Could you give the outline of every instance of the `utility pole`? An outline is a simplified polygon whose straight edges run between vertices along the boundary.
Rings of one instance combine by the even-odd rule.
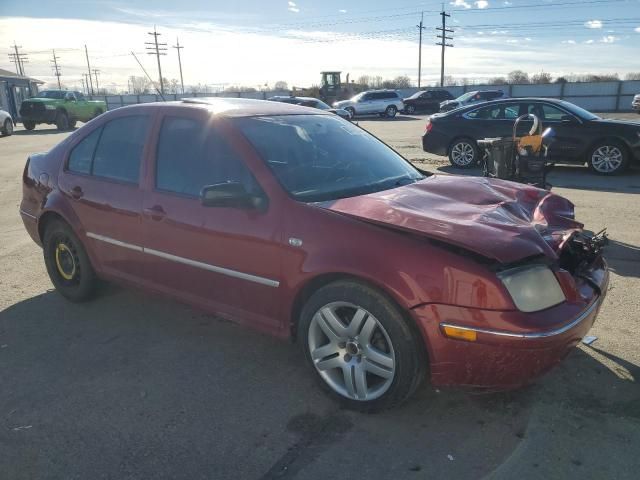
[[[99,75],[100,71],[101,70],[95,69],[91,70],[93,71],[95,77],[96,87],[96,93],[99,94],[98,73]]]
[[[16,63],[16,73],[21,76],[25,76],[24,63],[28,63],[28,58],[26,54],[19,52],[19,49],[23,47],[17,45],[15,41],[12,47],[16,53],[9,54],[10,59],[11,63]]]
[[[61,89],[61,85],[60,78],[61,74],[57,61],[60,57],[56,56],[55,52],[55,48],[53,51],[53,56],[51,61],[53,64],[54,71],[54,75],[57,77],[57,81],[59,89]]]
[[[85,80],[84,76],[87,74],[82,74],[81,82],[82,84],[82,90],[84,94],[86,89],[85,84]]]
[[[441,54],[441,75],[440,86],[443,87],[444,85],[445,54],[445,47],[452,47],[455,45],[446,43],[447,40],[453,40],[453,37],[447,36],[447,33],[452,33],[455,31],[446,28],[446,19],[452,15],[446,13],[444,9],[444,3],[440,14],[442,17],[442,27],[437,27],[436,30],[442,32],[436,36],[441,40],[435,44],[442,47]]]
[[[421,20],[419,24],[417,26],[419,30],[419,52],[418,75],[418,88],[422,87],[421,86],[421,64],[422,56],[421,52],[422,46],[422,33],[425,28],[423,25],[424,12],[421,12]]]
[[[161,68],[160,55],[166,55],[167,48],[166,49],[167,43],[158,43],[158,38],[161,34],[157,33],[154,25],[154,32],[147,32],[154,37],[154,42],[145,42],[146,45],[151,45],[151,47],[144,47],[148,50],[147,54],[156,55],[158,68],[160,87],[160,92],[162,96],[164,93],[164,87],[162,73]]]
[[[181,63],[181,59],[180,50],[184,48],[184,46],[180,46],[178,37],[177,40],[176,45],[171,47],[177,49],[179,65],[180,78],[181,82],[181,86],[182,94],[184,94],[184,86],[182,68]]]
[[[90,91],[90,95],[94,94],[93,88],[93,84],[91,76],[91,69],[89,59],[88,52],[86,44],[85,45],[85,50],[87,63],[88,71],[88,79],[89,83],[87,85],[87,90],[89,90],[89,85],[91,89]]]

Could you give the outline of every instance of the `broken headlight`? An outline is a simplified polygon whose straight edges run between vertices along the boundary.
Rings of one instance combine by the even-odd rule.
[[[542,265],[537,265],[533,266],[521,267],[500,272],[498,276],[510,294],[517,308],[523,312],[536,312],[556,305],[565,301],[565,296],[554,274],[549,267]]]

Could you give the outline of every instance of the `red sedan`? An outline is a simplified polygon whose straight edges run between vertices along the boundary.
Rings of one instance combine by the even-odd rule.
[[[90,299],[99,279],[143,287],[301,344],[312,372],[326,390],[350,407],[371,412],[396,405],[411,395],[427,374],[433,384],[505,389],[523,385],[558,363],[592,326],[607,288],[608,273],[597,239],[586,237],[569,201],[544,190],[508,182],[466,177],[431,175],[417,169],[390,148],[355,125],[318,110],[278,103],[235,99],[200,99],[188,101],[139,105],[113,110],[89,122],[47,153],[31,155],[24,170],[21,214],[28,233],[43,249],[47,270],[56,289],[72,302]]]

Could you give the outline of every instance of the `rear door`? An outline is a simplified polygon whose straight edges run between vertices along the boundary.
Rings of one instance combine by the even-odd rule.
[[[140,278],[142,269],[142,226],[141,222],[142,192],[139,186],[142,166],[142,159],[145,154],[149,133],[150,119],[149,115],[123,115],[98,126],[87,135],[76,141],[64,163],[63,171],[59,176],[59,188],[68,198],[85,231],[86,239],[82,239],[93,253],[99,264],[95,267],[109,274],[133,280]]]
[[[212,120],[209,113],[199,110],[174,114],[168,109],[162,119],[159,134],[150,157],[150,170],[147,177],[143,204],[144,246],[148,259],[145,272],[147,281],[156,288],[214,310],[269,328],[275,327],[278,316],[281,255],[281,218],[277,205],[271,204],[264,210],[223,207],[204,207],[199,199],[203,186],[228,182],[240,182],[249,191],[266,195],[245,161],[246,153],[228,125],[219,119]]]

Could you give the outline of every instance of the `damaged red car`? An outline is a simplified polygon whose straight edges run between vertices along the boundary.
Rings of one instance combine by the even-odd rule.
[[[574,217],[574,206],[567,200],[544,190],[504,181],[428,174],[419,170],[379,140],[353,124],[317,110],[279,103],[234,99],[201,99],[126,107],[106,113],[84,125],[47,153],[29,157],[23,175],[22,221],[30,235],[43,248],[45,265],[56,289],[71,301],[83,301],[94,295],[98,278],[142,287],[281,337],[298,340],[312,373],[325,390],[351,408],[372,411],[392,407],[409,397],[427,376],[432,384],[509,390],[527,383],[560,362],[592,327],[607,289],[608,275],[599,237],[588,237]]]

